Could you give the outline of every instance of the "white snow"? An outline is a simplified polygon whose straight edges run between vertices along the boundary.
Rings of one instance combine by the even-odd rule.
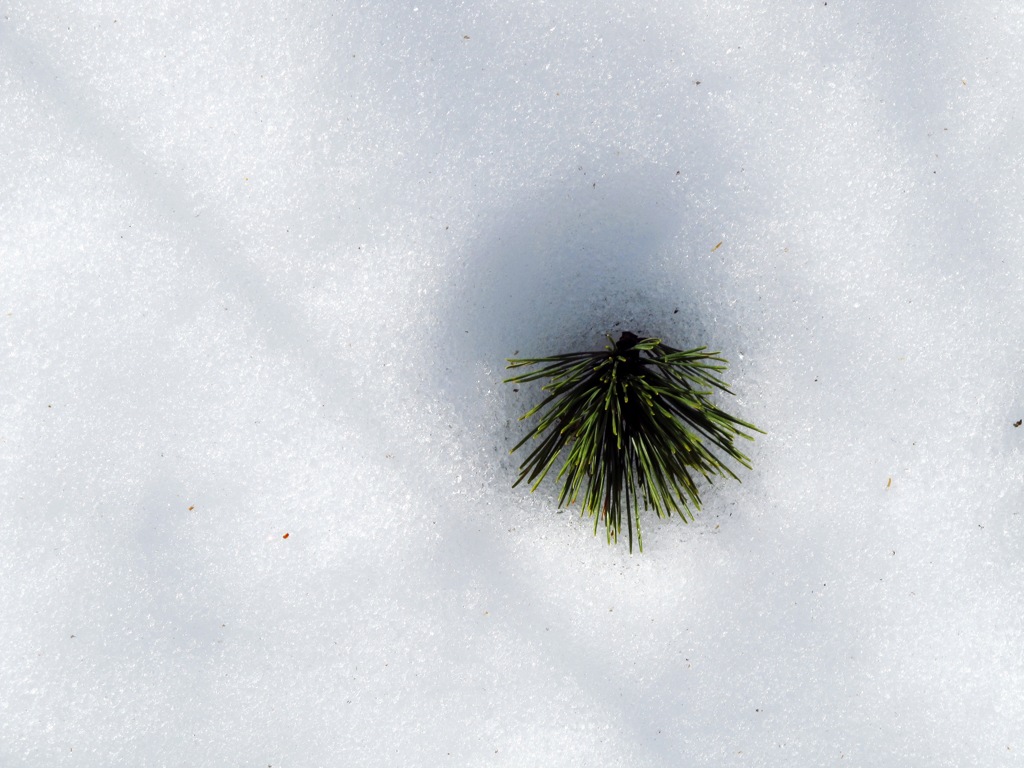
[[[873,4],[848,2],[468,2],[11,0],[0,15],[0,766],[1019,766],[1024,754],[1024,426],[1024,204],[1024,7],[1014,0]],[[643,555],[593,536],[591,522],[555,510],[556,487],[511,490],[520,456],[509,457],[537,388],[502,386],[504,358],[602,345],[604,333],[624,329],[659,335],[674,346],[707,344],[730,360],[728,410],[768,431],[750,449],[754,470],[707,488],[696,523],[646,519]]]

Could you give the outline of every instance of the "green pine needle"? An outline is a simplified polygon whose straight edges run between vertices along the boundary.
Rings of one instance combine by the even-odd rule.
[[[713,404],[709,399],[715,389],[733,394],[717,375],[725,370],[727,361],[703,347],[682,352],[654,338],[643,339],[624,331],[617,343],[609,336],[610,345],[603,351],[563,354],[545,358],[508,360],[510,370],[533,365],[542,367],[504,380],[511,384],[546,379],[546,398],[520,418],[540,417],[535,427],[511,451],[515,452],[533,438],[541,440],[522,463],[516,486],[525,481],[536,490],[565,448],[569,451],[556,477],[562,482],[558,507],[581,501],[581,515],[594,517],[595,533],[603,520],[608,542],[618,541],[624,511],[631,552],[635,525],[639,550],[643,548],[639,509],[653,509],[659,518],[677,515],[687,523],[700,508],[698,480],[724,476],[740,479],[718,456],[722,455],[749,469],[749,459],[734,446],[734,438],[754,439],[745,430],[764,433],[751,424],[732,417]]]

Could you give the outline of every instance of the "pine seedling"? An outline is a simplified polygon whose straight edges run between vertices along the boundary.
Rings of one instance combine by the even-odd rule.
[[[594,532],[603,521],[609,543],[618,541],[624,512],[631,552],[635,525],[638,548],[643,551],[640,509],[653,509],[660,519],[675,514],[688,523],[700,506],[698,482],[722,475],[739,479],[719,456],[724,456],[749,469],[750,461],[734,444],[734,438],[754,439],[748,432],[763,432],[753,425],[730,416],[709,400],[715,389],[733,394],[718,375],[726,369],[726,360],[702,347],[683,352],[663,344],[659,338],[642,338],[624,331],[617,342],[608,336],[609,345],[602,351],[571,353],[542,358],[508,359],[508,369],[542,366],[506,379],[506,383],[522,383],[546,379],[544,400],[521,417],[520,421],[538,415],[536,426],[512,449],[513,453],[533,438],[541,440],[522,463],[516,486],[526,480],[535,491],[564,450],[568,452],[557,477],[562,484],[558,499],[558,508],[581,501],[581,516],[594,517]]]

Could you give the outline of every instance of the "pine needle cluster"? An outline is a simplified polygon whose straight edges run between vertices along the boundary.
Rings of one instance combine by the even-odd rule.
[[[535,491],[564,450],[569,452],[557,476],[562,485],[558,500],[559,509],[581,500],[581,516],[594,517],[594,531],[604,521],[608,543],[618,541],[624,516],[631,552],[635,527],[639,550],[644,549],[639,510],[653,509],[660,519],[675,514],[687,522],[693,519],[693,510],[700,510],[698,480],[726,476],[739,479],[716,452],[749,469],[749,459],[734,446],[734,438],[754,439],[747,431],[762,432],[753,425],[728,415],[709,400],[715,390],[733,394],[717,375],[725,370],[727,361],[703,347],[680,352],[655,338],[642,338],[625,331],[617,342],[608,336],[609,345],[602,351],[571,353],[542,358],[508,360],[510,370],[534,365],[542,367],[504,380],[511,384],[546,379],[546,398],[519,420],[539,414],[539,422],[511,451],[516,451],[533,438],[541,439],[522,464],[516,486],[526,480]]]

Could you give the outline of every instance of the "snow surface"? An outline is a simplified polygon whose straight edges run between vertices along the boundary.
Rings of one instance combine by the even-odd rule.
[[[9,0],[0,24],[0,766],[1024,766],[1024,426],[1024,209],[1024,6],[1017,0],[906,2],[457,2]],[[647,521],[643,556],[609,546],[573,513],[556,514],[554,487],[511,490],[519,457],[508,457],[537,390],[502,386],[504,358],[601,345],[603,333],[628,327],[678,346],[708,344],[731,360],[728,409],[764,428],[742,482],[709,486],[696,523]]]

